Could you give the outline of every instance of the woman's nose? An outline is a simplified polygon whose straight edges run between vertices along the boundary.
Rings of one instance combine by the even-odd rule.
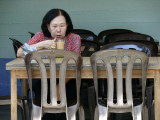
[[[57,32],[60,32],[61,31],[59,26],[58,28],[57,26]]]

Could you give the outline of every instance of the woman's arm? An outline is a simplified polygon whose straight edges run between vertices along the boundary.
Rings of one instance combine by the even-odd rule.
[[[34,47],[38,50],[45,48],[45,44],[43,40],[42,42],[37,43],[29,46]],[[17,52],[17,57],[22,57],[23,55],[23,51],[22,47],[20,47]]]
[[[23,56],[23,52],[22,48],[19,48],[17,52],[17,57],[22,57]]]
[[[36,47],[37,50],[44,49],[55,49],[56,47],[56,38],[52,40],[45,40],[43,33],[38,33],[33,37],[32,38],[32,39],[26,43],[32,47]],[[23,51],[22,47],[18,49],[17,53],[17,57],[22,57],[23,55]]]
[[[46,49],[55,49],[56,47],[56,39],[52,39],[54,40],[49,40],[43,41],[29,46],[33,47],[36,47],[37,50]],[[23,49],[21,48],[19,48],[17,52],[17,57],[22,57],[23,55]]]
[[[74,51],[80,54],[81,54],[81,40],[80,36],[75,34],[72,38],[73,40],[72,47],[72,51]]]

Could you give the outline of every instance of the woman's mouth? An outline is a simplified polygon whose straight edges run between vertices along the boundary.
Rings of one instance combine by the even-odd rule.
[[[56,35],[56,38],[61,38],[61,35]]]

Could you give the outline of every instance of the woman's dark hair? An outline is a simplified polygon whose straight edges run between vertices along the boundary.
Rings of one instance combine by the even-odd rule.
[[[49,37],[51,37],[51,35],[49,31],[48,32],[47,24],[50,24],[51,21],[58,16],[61,15],[65,17],[67,25],[66,35],[68,35],[73,29],[73,25],[69,15],[68,14],[68,13],[61,9],[51,9],[51,10],[47,12],[42,21],[41,28],[43,32],[44,36]]]

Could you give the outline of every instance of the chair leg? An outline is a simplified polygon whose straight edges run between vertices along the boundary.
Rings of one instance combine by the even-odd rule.
[[[153,99],[152,101],[153,96],[152,92],[153,94],[153,85],[150,86],[149,85],[146,89],[147,105],[148,109],[148,117],[149,119],[147,120],[152,120],[152,114],[151,116],[152,113],[152,109],[151,111],[152,107],[152,105]]]
[[[96,105],[95,92],[94,86],[90,86],[92,87],[88,87],[88,101],[90,114],[91,120],[94,120],[94,113]]]
[[[152,105],[151,112],[152,110],[151,115],[151,120],[155,120],[154,112],[155,114],[154,109],[154,101],[153,99]]]
[[[67,120],[76,120],[76,111],[75,110],[77,109],[74,109],[78,106],[76,105],[72,106],[71,106],[67,108],[67,111],[66,116]]]
[[[26,120],[26,119],[24,107],[25,106],[21,107],[20,105],[22,116],[22,120]]]
[[[25,111],[23,99],[18,99],[17,102],[18,106],[21,108],[22,120],[26,120]]]
[[[31,120],[41,120],[42,116],[42,112],[41,107],[37,106],[33,104],[32,105],[32,111],[31,116]]]
[[[148,113],[148,109],[146,104],[143,109],[143,119],[145,120],[149,120]]]
[[[108,108],[99,104],[98,106],[99,112],[99,120],[107,120],[108,118]]]
[[[99,117],[98,107],[96,105],[94,113],[94,120],[99,120],[98,116]]]
[[[26,100],[22,100],[23,104],[24,111],[25,119],[25,120],[29,120],[29,107],[28,100],[24,99]]]
[[[79,120],[85,120],[85,116],[83,107],[81,106],[80,106],[78,111],[79,113]]]
[[[139,105],[135,107],[134,110],[134,114],[132,114],[133,118],[133,120],[142,120],[142,105]]]

